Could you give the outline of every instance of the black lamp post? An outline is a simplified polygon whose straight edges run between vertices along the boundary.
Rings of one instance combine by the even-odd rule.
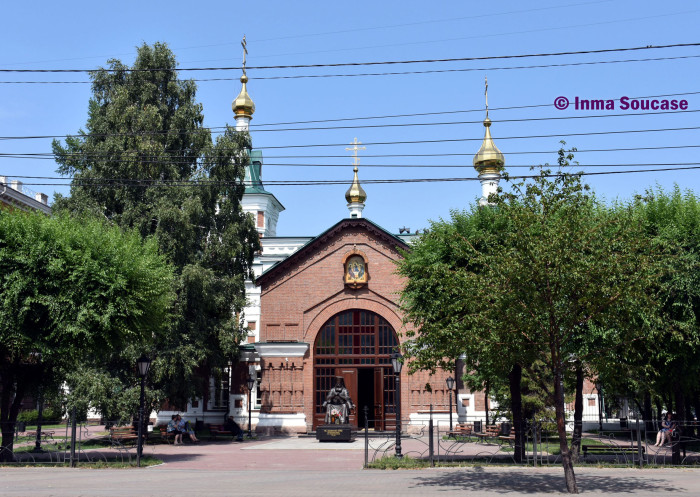
[[[603,432],[602,415],[602,383],[598,381],[595,384],[598,396],[598,400],[599,420],[599,432]]]
[[[143,353],[137,361],[138,376],[139,375],[141,379],[140,401],[139,408],[138,437],[137,456],[137,466],[140,467],[143,448],[143,438],[144,434],[143,432],[144,414],[145,392],[145,379],[148,373],[151,363],[151,359],[144,354]]]
[[[402,458],[401,447],[401,407],[400,384],[400,375],[402,367],[402,357],[400,353],[396,352],[392,354],[391,359],[392,366],[395,377],[395,400],[396,422],[396,431],[395,454],[397,458]]]
[[[451,376],[446,379],[446,385],[449,391],[449,421],[450,432],[453,428],[452,407],[452,395],[453,389],[455,385],[455,380]],[[456,406],[456,401],[455,404]]]
[[[255,378],[250,374],[247,379],[248,397],[248,407],[249,415],[248,430],[249,438],[252,438],[252,412],[251,395],[255,382]]]

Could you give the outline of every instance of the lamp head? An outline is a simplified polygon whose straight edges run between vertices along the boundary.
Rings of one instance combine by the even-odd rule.
[[[137,365],[138,373],[140,377],[146,377],[148,373],[151,363],[151,359],[144,354],[142,354],[137,361]]]
[[[394,352],[391,356],[391,362],[393,370],[395,374],[400,374],[403,366],[402,361],[403,357],[402,356],[399,352]]]

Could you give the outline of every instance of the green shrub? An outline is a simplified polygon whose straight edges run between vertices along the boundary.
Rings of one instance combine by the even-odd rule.
[[[60,411],[52,408],[44,408],[43,411],[42,424],[59,424],[62,420]],[[29,425],[36,425],[38,421],[38,410],[33,410],[23,411],[18,414],[17,421],[22,421]]]

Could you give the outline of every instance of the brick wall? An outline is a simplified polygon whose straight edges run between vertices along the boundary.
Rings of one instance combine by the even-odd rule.
[[[302,256],[288,260],[274,275],[262,279],[260,341],[296,341],[310,343],[309,350],[304,358],[262,358],[263,380],[261,387],[263,394],[263,412],[304,412],[308,423],[313,421],[314,389],[313,345],[317,334],[326,321],[338,313],[352,309],[368,310],[381,316],[393,327],[402,343],[406,332],[397,303],[404,281],[396,272],[395,262],[401,256],[391,239],[359,225],[339,229],[322,240],[317,240],[317,245]],[[449,394],[444,380],[452,373],[439,370],[433,375],[423,371],[408,376],[408,367],[404,367],[401,377],[402,417],[407,418],[410,413],[428,410],[431,403],[435,411],[446,411],[449,405]],[[345,286],[343,259],[354,250],[360,251],[367,256],[368,283],[364,288],[354,289]]]

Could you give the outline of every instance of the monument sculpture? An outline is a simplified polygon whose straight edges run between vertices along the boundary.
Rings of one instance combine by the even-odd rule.
[[[344,384],[343,377],[337,375],[335,384],[329,391],[323,404],[323,406],[326,410],[324,425],[317,427],[316,436],[319,441],[326,442],[349,442],[354,439],[351,426],[349,424],[349,417],[352,410],[355,406]]]
[[[344,384],[343,378],[339,376],[336,379],[336,383],[327,394],[326,400],[323,404],[326,410],[325,420],[323,421],[327,424],[347,424],[351,410],[355,407]]]

